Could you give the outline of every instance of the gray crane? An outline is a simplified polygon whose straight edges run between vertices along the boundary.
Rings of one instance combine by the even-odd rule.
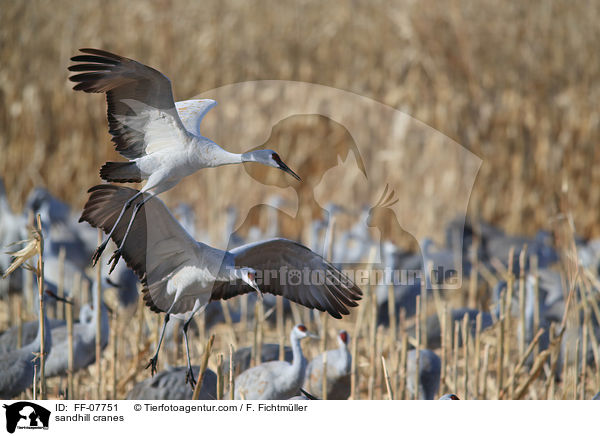
[[[174,367],[168,368],[158,373],[152,377],[145,379],[135,385],[128,393],[126,397],[127,400],[192,400],[193,391],[185,382],[185,376],[187,369],[184,365],[183,367]],[[204,374],[202,386],[200,390],[199,400],[212,400],[216,399],[217,377],[215,373],[208,368]],[[199,366],[192,367],[196,373],[199,373]]]
[[[318,397],[322,396],[323,388],[324,357],[326,353],[327,399],[334,400],[345,400],[350,396],[351,390],[350,384],[352,357],[348,347],[350,339],[348,334],[344,329],[338,333],[337,340],[338,347],[317,356],[307,366],[303,389]]]
[[[233,355],[233,370],[234,374],[239,374],[250,368],[252,356],[252,347],[244,347],[235,351]],[[279,356],[279,344],[269,343],[260,345],[261,353],[260,362],[265,362],[278,360]],[[292,349],[288,346],[284,346],[284,360],[292,363],[293,357]],[[225,359],[223,365],[223,366],[227,371],[229,367],[229,359]]]
[[[462,321],[465,315],[469,318],[469,331],[472,337],[475,337],[476,331],[476,319],[479,313],[481,313],[482,322],[481,325],[482,331],[493,326],[493,319],[490,313],[469,308],[465,307],[462,308],[452,309],[449,314],[448,324],[453,330],[455,322],[459,321],[462,329]],[[427,334],[427,348],[434,349],[441,347],[441,329],[440,320],[437,314],[432,314],[426,318]],[[415,335],[415,327],[412,326],[406,330],[410,337]],[[459,346],[462,346],[462,335],[459,335]],[[453,334],[451,339],[453,343]]]
[[[0,355],[0,398],[6,399],[10,399],[18,395],[30,387],[33,382],[34,373],[39,374],[39,361],[39,357],[35,357],[35,353],[40,353],[42,341],[44,342],[44,349],[46,353],[52,352],[52,337],[50,328],[44,328],[44,336],[42,339],[41,318],[39,322],[38,332],[34,340],[23,347]],[[47,295],[62,301],[67,301],[48,292]],[[47,317],[44,309],[43,315],[44,323],[47,323]]]
[[[337,319],[349,313],[349,307],[357,306],[363,292],[336,268],[316,253],[296,242],[280,238],[249,244],[227,251],[216,249],[193,239],[179,224],[159,198],[153,197],[145,205],[138,220],[131,221],[130,231],[133,237],[122,245],[126,223],[116,223],[124,204],[138,191],[128,188],[111,185],[99,185],[90,189],[90,197],[84,208],[81,219],[108,232],[116,243],[123,246],[123,257],[142,281],[144,300],[152,311],[165,313],[163,331],[171,316],[186,319],[183,330],[189,369],[188,378],[194,383],[187,338],[187,328],[194,315],[205,308],[210,301],[230,298],[253,291],[269,293],[282,296],[307,307],[325,311]],[[302,271],[320,274],[322,281],[304,280],[296,281],[291,273],[302,275]],[[163,334],[161,334],[157,350],[148,365],[155,372],[158,355]],[[260,289],[256,281],[257,270],[265,273],[265,279]],[[274,280],[271,273],[282,274]]]
[[[114,270],[110,273],[106,279],[107,283],[115,287],[117,292],[117,297],[121,306],[126,307],[133,305],[139,300],[138,283],[138,278],[132,270],[128,268],[125,262],[121,259],[117,264]]]
[[[14,350],[18,349],[18,326],[14,326],[4,331],[0,336],[0,354],[4,354]],[[39,320],[37,321],[31,321],[23,323],[22,328],[22,335],[21,344],[28,344],[34,341],[39,331]],[[63,320],[53,319],[48,319],[45,328],[50,330],[61,326],[63,326],[67,323]]]
[[[24,275],[20,269],[17,270],[12,274],[6,278],[1,277],[11,264],[12,259],[11,255],[5,252],[12,251],[10,248],[17,250],[21,247],[16,246],[7,248],[10,244],[26,239],[27,235],[27,219],[21,215],[13,213],[8,201],[3,181],[0,177],[0,298],[7,296],[9,292],[14,293],[20,292],[22,288],[22,276]]]
[[[455,394],[449,393],[451,394],[445,394],[438,399],[440,400],[460,400],[460,398]]]
[[[258,400],[279,400],[288,399],[298,394],[303,383],[307,365],[307,361],[302,352],[300,341],[307,337],[317,337],[308,331],[304,325],[298,324],[291,330],[290,339],[293,355],[293,359],[291,363],[284,361],[270,361],[246,370],[235,379],[235,399]]]
[[[73,324],[73,349],[74,353],[73,370],[77,371],[86,367],[95,362],[96,356],[96,328],[97,312],[92,306],[84,305],[81,309],[79,322]],[[68,334],[66,326],[62,326],[52,329],[52,337],[53,347],[48,356],[46,363],[46,375],[49,377],[65,375],[68,369]],[[101,309],[101,347],[104,348],[108,344],[109,334],[109,326],[108,315],[106,306],[102,302]],[[94,304],[98,304],[95,300]]]
[[[435,352],[428,349],[419,349],[418,392],[417,398],[424,400],[433,400],[438,390],[440,382],[441,366],[441,361]],[[407,354],[407,386],[409,391],[414,395],[415,391],[415,372],[417,371],[416,362],[416,350],[410,350]]]

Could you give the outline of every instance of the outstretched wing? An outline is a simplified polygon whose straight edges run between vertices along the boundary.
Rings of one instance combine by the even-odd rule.
[[[155,197],[146,202],[136,215],[122,250],[122,255],[127,264],[138,276],[144,287],[143,291],[145,303],[154,311],[163,312],[169,309],[175,298],[173,290],[167,286],[170,280],[193,280],[197,271],[202,271],[204,275],[216,274],[222,263],[221,251],[202,245],[193,239],[182,227],[159,198]],[[80,221],[86,221],[94,227],[102,228],[106,233],[111,231],[125,203],[140,191],[125,187],[106,184],[94,186],[89,190],[90,196],[84,208]],[[121,244],[134,208],[141,200],[140,195],[126,211],[113,233],[112,238],[117,245]],[[172,313],[185,313],[193,308],[197,296],[184,296],[174,305]],[[211,277],[205,277],[209,282]]]
[[[359,287],[323,258],[306,247],[296,242],[281,238],[277,238],[261,242],[249,244],[231,250],[237,267],[250,267],[256,270],[259,275],[258,285],[261,291],[282,296],[309,308],[315,308],[321,311],[325,311],[335,318],[339,318],[349,313],[348,307],[354,307],[358,305],[356,301],[361,299],[362,293]],[[234,296],[252,291],[251,287],[234,283],[220,283],[213,291],[211,298],[213,300],[230,298]]]
[[[189,132],[196,136],[201,136],[200,129],[200,125],[204,117],[210,109],[211,109],[218,104],[215,100],[207,99],[197,99],[193,100],[180,101],[175,103],[178,114],[183,124],[187,130]]]
[[[72,57],[71,60],[78,63],[70,66],[68,70],[79,73],[68,78],[76,84],[73,89],[91,93],[107,93],[107,115],[110,133],[119,153],[130,160],[168,147],[179,146],[187,134],[176,110],[170,80],[157,70],[130,59],[102,50],[86,48],[79,50],[85,54]]]

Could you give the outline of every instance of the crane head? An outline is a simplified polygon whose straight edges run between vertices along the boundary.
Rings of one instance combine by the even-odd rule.
[[[255,290],[260,298],[262,299],[262,292],[258,286],[256,279],[256,271],[252,268],[245,267],[241,269],[241,278],[243,282],[247,284]]]
[[[338,341],[339,345],[343,347],[347,347],[350,338],[348,332],[344,330],[341,330],[338,335]]]
[[[242,160],[245,162],[255,162],[259,163],[279,169],[291,175],[299,181],[301,181],[301,178],[283,162],[279,155],[275,151],[268,149],[264,149],[262,150],[256,150],[246,153],[242,154]]]
[[[293,333],[297,338],[302,339],[308,337],[316,339],[320,338],[318,336],[308,331],[306,327],[302,324],[299,324],[294,327],[293,332]]]

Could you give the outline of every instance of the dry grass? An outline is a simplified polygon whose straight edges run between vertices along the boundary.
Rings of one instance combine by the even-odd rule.
[[[433,1],[366,2],[326,3],[321,2],[161,1],[138,3],[119,1],[1,1],[0,6],[0,175],[4,178],[12,206],[19,209],[32,186],[42,185],[78,209],[84,204],[87,188],[100,182],[97,171],[104,161],[115,158],[107,133],[103,97],[73,92],[67,78],[68,59],[81,47],[91,46],[115,51],[153,66],[169,75],[179,100],[231,83],[267,79],[293,80],[320,84],[357,93],[406,112],[469,149],[483,160],[469,203],[469,214],[489,221],[512,233],[534,234],[540,227],[561,232],[570,219],[577,234],[587,237],[600,236],[597,210],[600,206],[600,112],[599,3],[562,0],[546,2],[505,2],[458,0],[440,5]],[[436,197],[455,198],[452,188],[464,181],[453,160],[433,159],[427,152],[435,132],[408,133],[392,148],[384,145],[390,131],[370,129],[368,142],[359,144],[369,178],[367,185],[356,170],[332,179],[322,175],[329,166],[320,157],[327,146],[327,160],[352,148],[353,142],[344,127],[321,116],[301,115],[278,123],[267,141],[306,182],[296,185],[278,174],[265,174],[247,165],[245,170],[260,181],[254,189],[240,189],[235,180],[246,180],[243,168],[223,168],[191,176],[170,193],[169,203],[184,200],[195,205],[199,224],[214,236],[221,232],[224,208],[231,202],[261,202],[273,185],[296,190],[302,217],[282,226],[287,235],[304,239],[308,220],[321,212],[312,199],[313,191],[325,188],[334,199],[359,197],[374,202],[387,182],[394,186],[404,205],[417,205],[398,212],[404,227],[422,224],[439,240],[445,222],[461,209],[435,208]],[[529,382],[528,369],[517,369],[520,349],[507,349],[506,360],[496,369],[496,357],[501,353],[495,329],[482,335],[481,342],[469,341],[470,351],[454,350],[448,342],[444,350],[448,376],[442,391],[467,389],[479,398],[494,398],[506,387],[506,396],[532,398],[572,398],[577,391],[587,399],[600,383],[595,367],[576,379],[575,365],[566,365],[564,382],[556,385],[549,375],[552,353]],[[355,319],[329,323],[330,342],[336,329],[345,328],[359,338],[356,355],[360,397],[388,398],[380,356],[384,356],[394,398],[401,398],[395,387],[403,385],[400,356],[387,331],[371,326],[368,297],[361,306],[365,319],[355,332]],[[224,146],[237,152],[265,142],[265,126],[243,126],[253,130],[230,131],[219,122],[237,118],[244,109],[226,100],[206,118],[207,130]],[[133,336],[119,340],[119,355],[145,360],[151,342],[136,342]],[[135,366],[118,365],[117,398],[136,380],[148,375]],[[94,388],[81,382],[94,379],[94,367],[76,377],[78,398],[95,398]],[[218,352],[228,356],[231,329],[218,327],[211,366]],[[594,302],[594,281],[583,274],[577,275],[564,266],[570,283],[580,283]],[[397,243],[414,248],[414,238],[395,232],[390,221],[381,223]],[[240,325],[236,332],[238,346],[253,344],[252,330]],[[481,369],[483,381],[462,378],[471,364]],[[424,182],[434,174],[447,181],[439,190]],[[265,225],[260,210],[249,216],[247,225]],[[276,329],[265,329],[264,342],[279,342]],[[108,378],[110,360],[105,349],[102,376]],[[399,339],[414,320],[399,321]],[[518,317],[504,334],[515,339]],[[308,355],[315,355],[319,346],[309,344]],[[497,386],[498,374],[511,386]],[[365,121],[386,125],[365,115]],[[443,296],[452,308],[452,296]]]

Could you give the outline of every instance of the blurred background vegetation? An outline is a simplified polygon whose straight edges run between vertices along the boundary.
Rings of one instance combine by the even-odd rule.
[[[207,1],[198,2],[159,0],[146,2],[41,0],[25,1],[0,0],[0,168],[13,208],[19,209],[32,186],[42,185],[78,209],[84,204],[87,188],[100,182],[97,170],[105,160],[116,158],[107,131],[103,97],[72,92],[66,68],[79,47],[95,47],[113,51],[155,67],[171,78],[178,101],[230,83],[264,79],[279,79],[309,82],[335,87],[380,101],[415,117],[469,149],[483,160],[469,205],[469,214],[486,219],[510,232],[533,234],[538,228],[551,228],[556,218],[571,213],[577,234],[587,237],[600,236],[597,210],[600,205],[600,112],[600,59],[598,55],[600,2],[545,1],[533,2],[479,0],[429,1],[347,1],[343,2]],[[336,126],[322,120],[297,119],[273,140],[291,168],[301,168],[305,180],[319,164],[310,153],[334,137]],[[172,191],[175,198],[189,199],[191,190],[209,199],[220,187],[200,185],[194,175]],[[401,184],[420,184],[419,179],[404,179],[402,171],[392,176]],[[301,145],[303,153],[293,152]]]

